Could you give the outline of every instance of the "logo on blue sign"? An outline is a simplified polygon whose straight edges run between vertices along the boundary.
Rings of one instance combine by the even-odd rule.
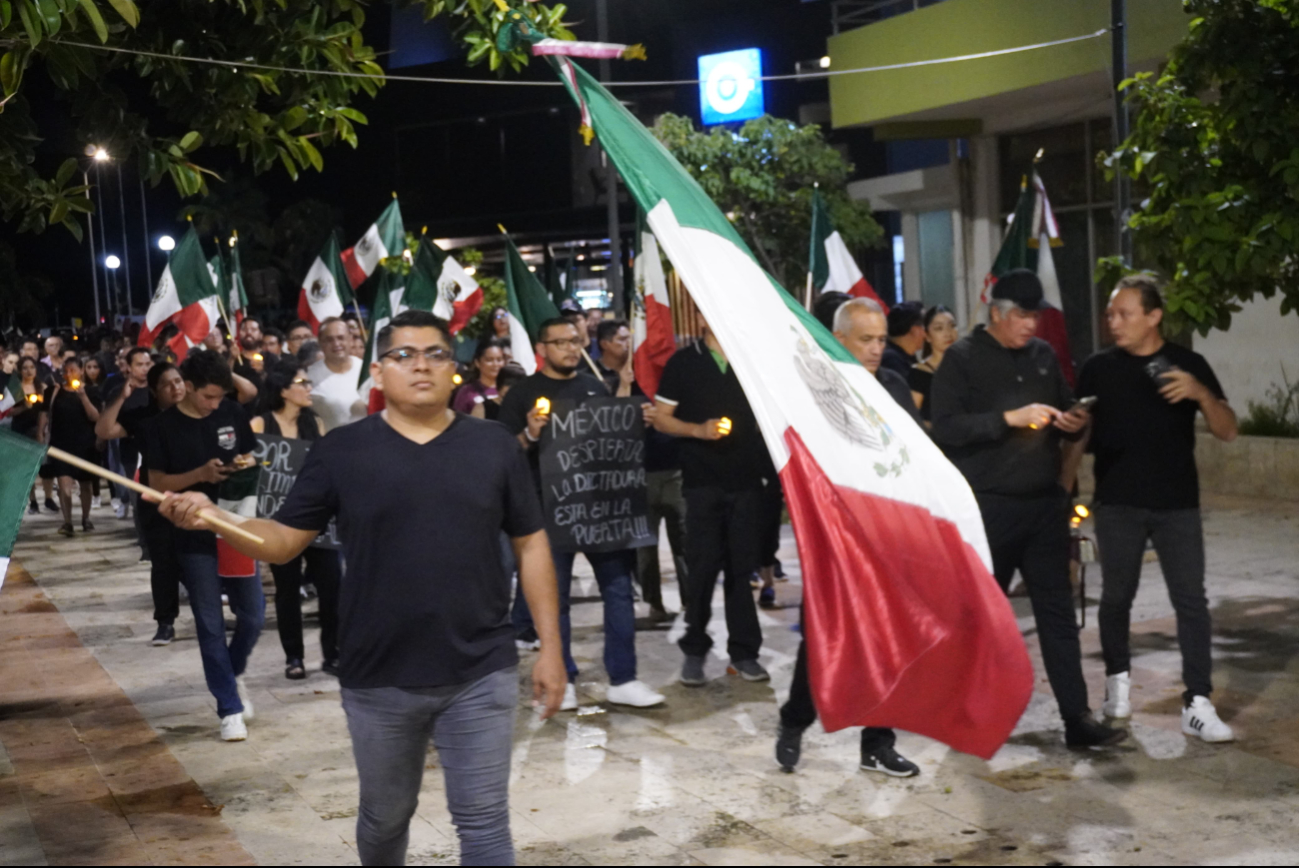
[[[706,125],[748,120],[765,114],[765,103],[762,76],[762,58],[760,48],[747,49],[701,56],[698,60],[702,122]]]

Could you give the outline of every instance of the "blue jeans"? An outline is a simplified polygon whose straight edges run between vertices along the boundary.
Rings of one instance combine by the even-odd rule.
[[[361,787],[356,836],[362,865],[404,865],[411,818],[417,807],[430,736],[443,766],[447,803],[461,844],[461,865],[514,865],[514,853],[509,821],[508,792],[514,723],[518,700],[518,667],[509,667],[466,684],[434,688],[343,688],[341,692]]]
[[[263,627],[265,603],[260,577],[221,579],[217,573],[217,558],[215,550],[210,553],[178,552],[182,583],[186,588],[194,618],[207,687],[217,701],[218,716],[225,717],[243,710],[234,679],[242,674]],[[227,645],[221,594],[227,595],[236,623],[233,635]]]
[[[592,567],[603,601],[604,623],[604,664],[613,687],[636,679],[635,619],[632,579],[633,550],[602,553],[583,553]],[[575,552],[554,552],[553,556],[558,584],[560,625],[564,659],[570,682],[577,680],[578,669],[571,655],[571,637],[570,596]]]

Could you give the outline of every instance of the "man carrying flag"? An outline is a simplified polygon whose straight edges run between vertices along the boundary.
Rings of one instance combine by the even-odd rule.
[[[828,205],[817,188],[813,194],[808,283],[810,294],[831,291],[843,292],[853,297],[869,298],[880,304],[887,314],[888,309],[861,272],[842,237],[834,226],[830,216]]]
[[[341,260],[336,236],[332,232],[325,245],[304,278],[298,303],[298,317],[310,325],[313,334],[317,334],[322,323],[331,318],[342,317],[345,306],[354,302],[351,288]]]
[[[141,328],[137,344],[149,348],[168,324],[174,324],[180,331],[169,343],[178,360],[183,360],[191,348],[200,344],[216,325],[219,318],[213,274],[204,258],[197,233],[192,224],[171,254]]]
[[[960,474],[911,418],[836,340],[764,272],[724,215],[648,130],[590,75],[569,61],[551,59],[647,217],[650,228],[690,291],[740,382],[780,477],[803,558],[805,612],[816,628],[807,641],[811,690],[824,727],[830,732],[849,726],[893,726],[933,737],[963,751],[988,758],[1007,740],[1034,690],[1032,667],[1009,604],[989,573],[990,557],[977,503]]]
[[[351,288],[357,288],[374,273],[383,259],[400,255],[405,248],[405,228],[395,192],[392,201],[376,221],[353,247],[341,252],[340,257]]]

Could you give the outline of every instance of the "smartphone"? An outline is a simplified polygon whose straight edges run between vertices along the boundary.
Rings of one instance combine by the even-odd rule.
[[[1068,412],[1083,411],[1089,411],[1094,406],[1099,397],[1094,395],[1080,399],[1070,408]]]
[[[1158,355],[1145,364],[1145,370],[1148,375],[1158,383],[1162,384],[1161,377],[1174,369],[1170,362],[1163,355]]]

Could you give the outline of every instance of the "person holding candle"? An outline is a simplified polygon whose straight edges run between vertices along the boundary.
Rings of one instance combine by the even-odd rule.
[[[48,444],[90,462],[99,463],[94,428],[100,413],[98,389],[84,382],[84,372],[81,362],[73,356],[63,362],[58,381],[47,388],[42,404],[48,423]],[[92,474],[57,459],[51,458],[40,470],[41,479],[56,479],[58,483],[61,509],[64,521],[58,532],[70,538],[74,534],[71,509],[73,482],[80,486],[82,529],[87,532],[95,529],[89,518],[92,501]]]

